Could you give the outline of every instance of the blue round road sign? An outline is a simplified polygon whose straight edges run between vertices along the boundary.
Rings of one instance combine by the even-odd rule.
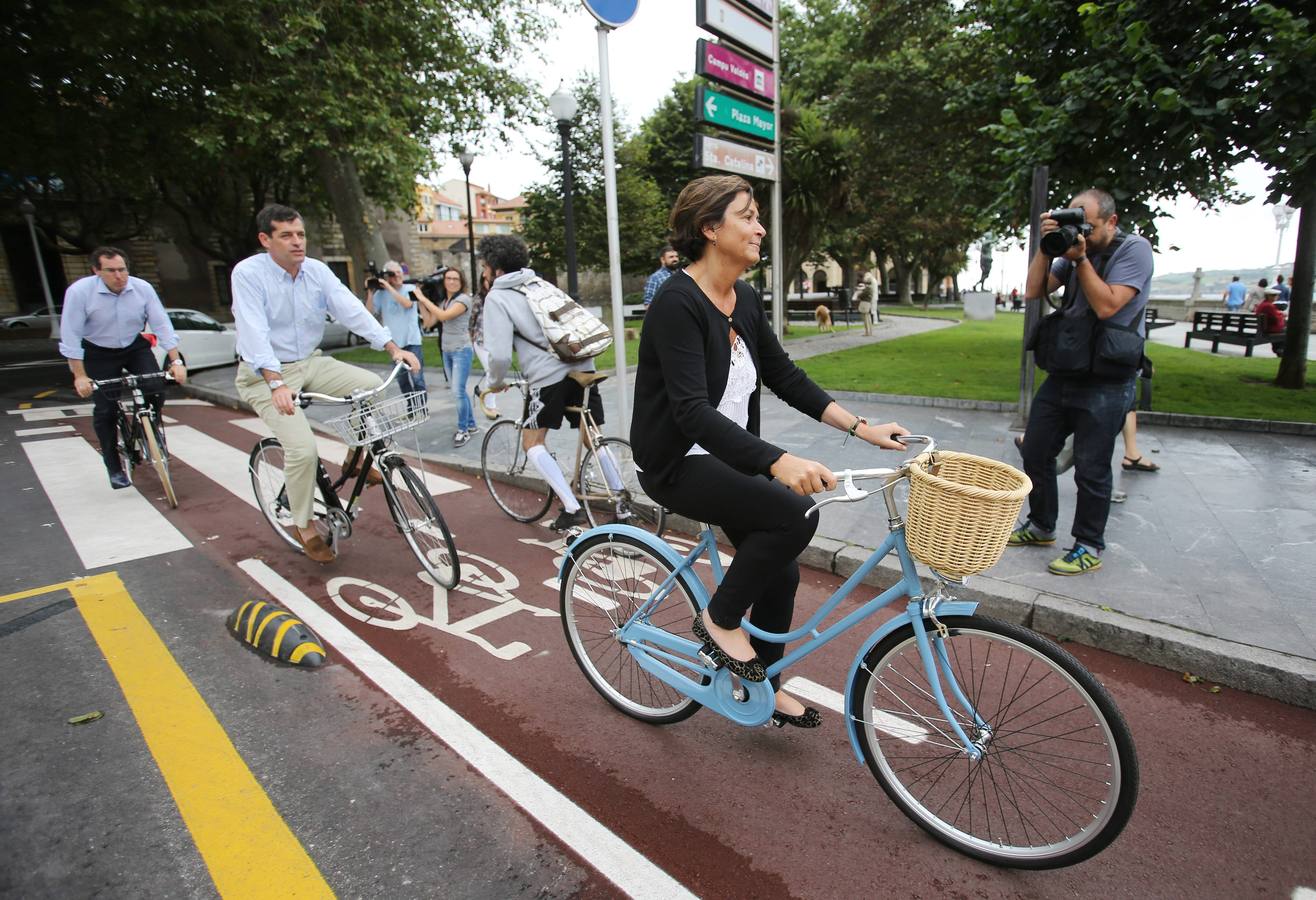
[[[633,17],[637,9],[639,0],[583,0],[584,4],[590,13],[602,24],[613,27],[618,27],[624,24]]]

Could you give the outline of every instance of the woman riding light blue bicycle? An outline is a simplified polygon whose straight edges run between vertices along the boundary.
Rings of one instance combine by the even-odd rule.
[[[667,281],[645,317],[631,438],[648,496],[697,522],[720,524],[738,551],[724,573],[711,525],[705,524],[695,548],[683,556],[657,536],[626,525],[604,525],[582,534],[565,552],[560,578],[562,626],[574,657],[592,686],[617,709],[641,721],[669,725],[706,707],[741,725],[818,726],[820,714],[779,689],[782,671],[887,606],[904,600],[904,610],[865,639],[848,670],[843,710],[851,746],[899,808],[930,834],[953,848],[991,863],[1026,868],[1058,868],[1088,859],[1115,839],[1129,818],[1137,797],[1138,765],[1129,729],[1105,689],[1070,654],[1028,629],[976,615],[976,603],[956,600],[947,588],[997,562],[1030,485],[1026,476],[1001,462],[944,451],[893,423],[875,427],[845,412],[794,367],[766,328],[757,294],[730,276],[755,261],[763,233],[745,182],[719,176],[688,184],[672,214],[673,243],[697,262]],[[860,500],[882,494],[890,532],[865,562],[805,622],[791,629],[798,555],[814,532],[819,506]],[[840,471],[792,456],[758,439],[758,378],[795,407],[880,447],[927,444],[927,450],[897,467]],[[825,624],[884,557],[898,557],[902,576],[892,587]],[[844,492],[811,505],[805,496],[840,484]],[[933,587],[926,590],[915,568],[915,558],[932,568]],[[899,512],[895,491],[909,486],[908,519]],[[713,593],[694,567],[707,555]]]
[[[891,437],[907,432],[895,423],[873,426],[842,408],[793,364],[770,329],[759,295],[740,276],[758,262],[764,231],[750,184],[736,175],[697,178],[681,191],[670,217],[671,244],[692,263],[665,281],[646,313],[640,346],[631,436],[638,477],[648,496],[682,516],[722,526],[738,552],[708,609],[691,622],[694,633],[706,644],[705,651],[747,681],[764,681],[764,666],[780,659],[782,646],[747,634],[739,625],[748,610],[751,624],[769,633],[789,630],[799,573],[795,559],[812,538],[816,520],[804,517],[808,495],[835,485],[832,473],[822,464],[786,453],[759,438],[759,381],[804,414],[880,447],[901,449]],[[787,694],[777,694],[777,721],[808,729],[820,724],[819,713]]]

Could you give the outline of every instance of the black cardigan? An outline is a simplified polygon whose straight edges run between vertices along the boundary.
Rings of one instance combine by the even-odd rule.
[[[761,389],[765,385],[791,406],[818,421],[833,399],[791,361],[772,331],[759,294],[744,281],[736,281],[733,322],[756,367],[759,383],[750,399],[747,428],[742,429],[717,411],[728,378],[730,362],[729,323],[688,274],[681,270],[666,280],[644,316],[630,435],[635,460],[649,481],[667,483],[694,443],[733,467],[750,474],[765,474],[784,451],[759,438]]]

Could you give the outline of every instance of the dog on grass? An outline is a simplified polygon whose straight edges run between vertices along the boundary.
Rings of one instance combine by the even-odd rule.
[[[819,304],[814,310],[814,314],[817,325],[820,332],[832,332],[832,321],[829,309],[826,305]]]

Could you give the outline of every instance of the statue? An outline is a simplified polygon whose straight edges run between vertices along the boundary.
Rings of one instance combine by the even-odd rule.
[[[989,240],[984,240],[980,248],[980,266],[981,274],[980,279],[975,290],[982,290],[989,275],[992,267],[992,247]]]

